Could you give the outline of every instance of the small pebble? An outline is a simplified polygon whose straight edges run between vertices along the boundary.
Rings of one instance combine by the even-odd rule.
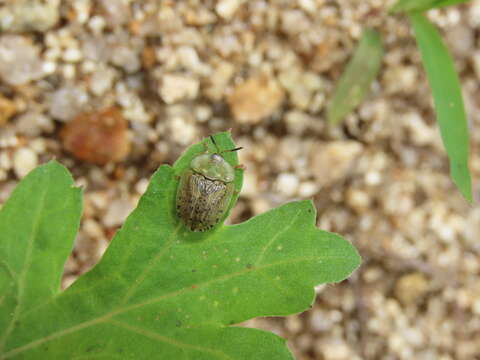
[[[402,276],[397,282],[395,288],[395,293],[397,297],[403,302],[407,304],[414,303],[421,300],[424,295],[425,295],[429,288],[429,283],[423,274],[419,273],[412,273]]]
[[[13,1],[7,1],[3,8],[0,9],[0,29],[6,31],[18,32],[31,31],[36,31],[43,32],[52,27],[57,23],[59,16],[59,10],[60,0],[48,0],[44,1],[38,0],[15,0]]]
[[[13,159],[13,168],[15,173],[18,178],[22,178],[25,176],[38,165],[38,159],[37,155],[34,151],[29,148],[24,147],[18,149],[15,153]]]
[[[12,161],[10,155],[6,152],[4,152],[0,151],[0,168],[4,169],[5,170],[9,170],[12,166]]]
[[[309,198],[313,196],[317,193],[319,189],[317,184],[315,182],[307,181],[309,182],[304,182],[300,184],[298,191],[299,196],[303,197],[304,198]]]
[[[88,94],[86,92],[82,87],[67,85],[57,90],[51,94],[49,110],[50,115],[54,118],[61,121],[68,121],[81,112],[89,100]]]
[[[275,80],[266,75],[259,76],[250,78],[243,83],[235,87],[235,88],[228,98],[228,102],[233,115],[236,121],[240,123],[255,124],[259,123],[261,120],[270,116],[277,110],[283,101],[284,97],[284,93],[282,89]]]
[[[133,209],[133,204],[129,200],[125,199],[116,199],[111,202],[103,219],[103,222],[106,227],[113,227],[118,226],[122,224]]]
[[[0,95],[0,127],[6,124],[10,119],[17,111],[17,109],[15,103],[9,99]]]
[[[130,45],[121,46],[117,46],[112,49],[111,58],[112,63],[124,69],[128,73],[133,73],[137,71],[141,68],[141,63],[140,54]]]
[[[19,116],[16,120],[16,124],[18,132],[25,135],[32,137],[38,136],[43,132],[47,133],[51,133],[55,127],[51,118],[41,113],[34,111],[29,111]]]
[[[347,202],[352,208],[361,213],[365,212],[365,210],[367,210],[370,205],[370,198],[367,192],[360,190],[352,188],[350,188],[347,192],[346,196],[346,200]]]
[[[113,83],[116,75],[116,72],[112,68],[99,66],[91,76],[89,85],[91,92],[95,95],[100,96],[104,94],[113,87]]]
[[[319,185],[322,186],[326,186],[331,185],[338,181],[342,180],[355,165],[355,161],[361,153],[363,149],[363,145],[361,143],[353,141],[332,141],[325,144],[318,144],[312,149],[311,158],[312,171],[316,178]]]
[[[296,195],[299,185],[299,181],[298,177],[294,174],[288,173],[283,173],[278,176],[275,186],[277,191],[283,195],[287,197],[292,197],[292,196]]]
[[[299,333],[303,328],[303,321],[297,316],[290,316],[286,318],[286,322],[285,325],[288,331],[294,334]]]
[[[217,2],[215,9],[218,15],[220,15],[223,19],[228,20],[230,20],[233,16],[237,10],[240,5],[245,1],[242,0],[221,0]]]
[[[111,162],[116,162],[124,160],[130,152],[130,140],[128,132],[128,125],[118,108],[113,107],[96,112],[92,112],[82,113],[64,126],[61,132],[64,148],[73,154],[77,159],[101,165]]]
[[[31,81],[44,77],[43,67],[43,63],[40,57],[39,49],[29,38],[19,35],[14,35],[8,34],[0,37],[0,77],[9,84],[14,86],[26,84]]]
[[[163,77],[162,84],[159,90],[160,95],[163,100],[168,104],[172,104],[179,101],[184,100],[190,100],[196,98],[199,90],[199,82],[194,78],[190,76],[186,76],[177,74],[168,74]]]

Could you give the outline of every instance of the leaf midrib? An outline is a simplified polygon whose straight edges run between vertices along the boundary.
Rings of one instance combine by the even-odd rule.
[[[159,252],[149,263],[144,269],[135,281],[128,290],[125,295],[120,304],[125,304],[135,293],[136,289],[143,283],[145,279],[151,271],[152,269],[158,262],[166,253],[174,243],[175,237],[179,230],[181,226],[180,222],[170,235],[168,239],[165,243],[163,247]]]
[[[167,294],[135,304],[130,305],[113,311],[97,318],[90,320],[84,322],[66,329],[62,330],[19,347],[15,348],[4,354],[0,359],[7,359],[19,354],[30,349],[55,339],[83,329],[106,321],[117,315],[148,305],[174,297],[193,290],[189,285],[183,288]],[[258,271],[280,265],[292,264],[293,263],[305,261],[312,261],[321,262],[325,260],[337,259],[340,256],[324,256],[320,257],[316,256],[309,256],[307,257],[302,257],[280,261],[275,263],[267,264],[253,268],[248,268],[226,275],[197,284],[195,291],[214,283],[227,280],[244,274],[250,272]],[[217,324],[221,326],[224,324]]]
[[[22,271],[19,275],[17,282],[17,300],[11,320],[0,342],[0,352],[2,352],[17,320],[23,303],[23,296],[25,289],[25,278],[31,265],[34,240],[37,238],[38,227],[42,216],[42,211],[37,211],[34,220],[31,234],[30,235],[27,248],[27,252],[25,257],[25,261],[22,267]],[[38,204],[37,210],[43,208],[47,192],[48,192],[48,187],[42,186],[40,197]]]
[[[127,330],[146,337],[161,341],[170,345],[176,346],[180,348],[185,348],[208,353],[222,359],[231,360],[235,359],[221,351],[217,351],[213,349],[207,347],[195,345],[190,344],[181,342],[175,339],[164,336],[148,330],[137,327],[132,326],[121,321],[109,319],[108,323]]]

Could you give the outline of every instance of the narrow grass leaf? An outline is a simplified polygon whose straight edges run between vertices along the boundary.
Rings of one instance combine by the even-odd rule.
[[[436,28],[426,17],[419,13],[411,13],[409,16],[415,32],[415,36],[420,50],[424,67],[432,90],[437,118],[441,133],[442,139],[448,155],[450,164],[450,173],[453,181],[467,200],[472,202],[471,178],[468,165],[469,149],[469,138],[466,115],[458,76],[452,59]]]
[[[399,0],[391,7],[390,12],[392,13],[407,12],[418,11],[422,12],[431,9],[436,8],[440,8],[458,4],[463,3],[470,1],[471,0]]]
[[[383,47],[380,35],[378,32],[372,29],[366,29],[363,33],[358,46],[352,58],[341,76],[330,103],[327,110],[327,117],[330,124],[335,125],[358,106],[362,101],[370,89],[371,84],[376,77],[379,71],[383,56]]]

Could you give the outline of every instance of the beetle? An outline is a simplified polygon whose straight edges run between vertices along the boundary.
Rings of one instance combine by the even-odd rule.
[[[189,168],[184,171],[180,178],[176,196],[176,211],[178,216],[189,230],[196,232],[209,230],[218,224],[228,208],[234,192],[235,169],[222,157],[221,153],[242,150],[242,146],[229,150],[220,151],[212,135],[210,138],[217,151],[213,153],[208,152],[194,157],[190,164]]]

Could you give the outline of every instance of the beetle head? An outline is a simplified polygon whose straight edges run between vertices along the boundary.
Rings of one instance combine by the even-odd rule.
[[[228,183],[234,181],[234,170],[232,166],[218,153],[212,154],[203,154],[199,155],[192,160],[191,165],[192,170],[204,176],[209,179],[214,180],[219,180]]]
[[[220,151],[212,135],[210,138],[215,147],[217,151],[214,153],[206,154],[202,154],[194,158],[191,163],[191,168],[196,172],[212,180],[219,180],[228,183],[233,181],[235,176],[235,172],[233,167],[225,160],[221,154],[225,152],[236,151],[240,150],[241,147],[233,149],[228,150]]]
[[[242,149],[244,147],[239,147],[232,149],[220,151],[213,136],[211,135],[210,134],[210,138],[215,147],[216,147],[217,151],[218,152],[214,153],[220,155],[221,153],[228,152],[232,152],[237,151]]]

